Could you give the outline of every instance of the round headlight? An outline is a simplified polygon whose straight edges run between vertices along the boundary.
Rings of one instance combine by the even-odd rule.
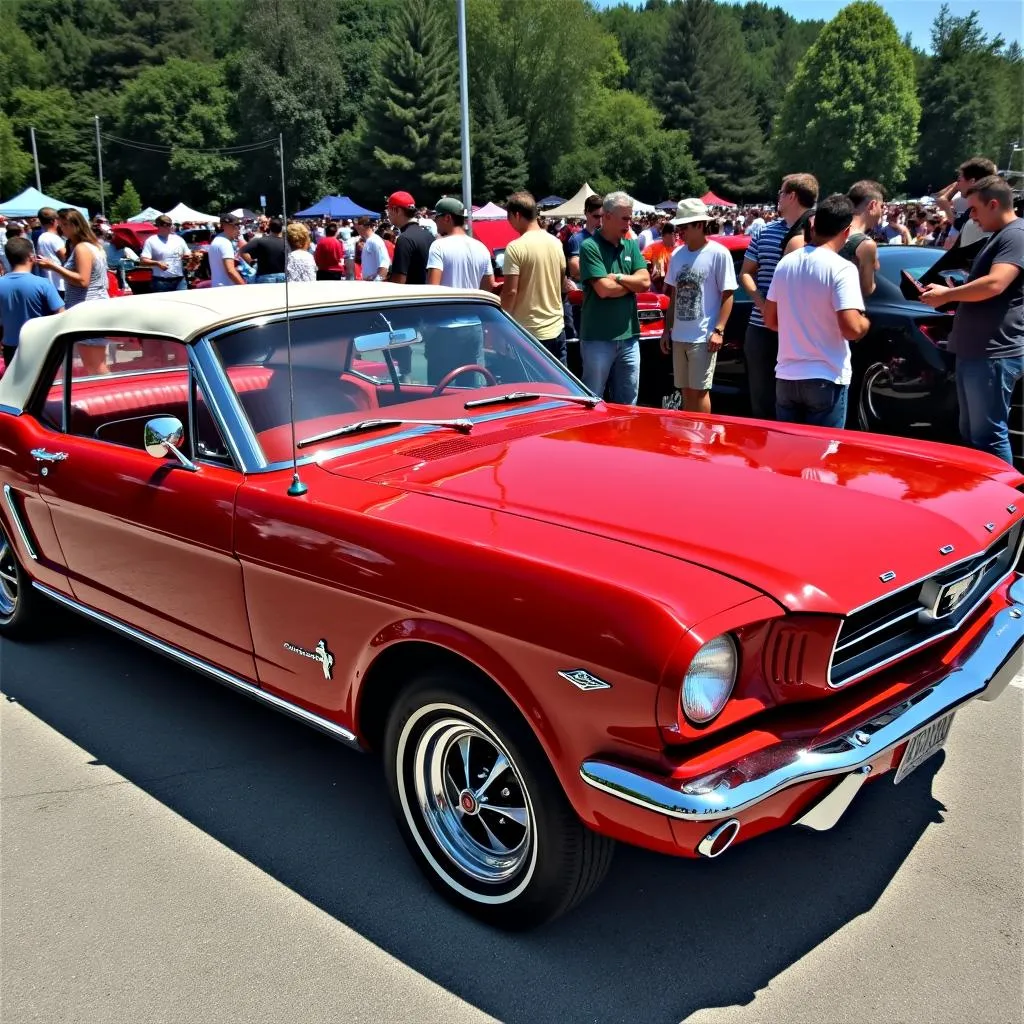
[[[692,660],[684,679],[681,695],[681,702],[684,713],[694,723],[703,724],[712,720],[722,711],[733,689],[738,667],[738,658],[735,644],[731,637],[723,634],[709,641],[700,648]]]

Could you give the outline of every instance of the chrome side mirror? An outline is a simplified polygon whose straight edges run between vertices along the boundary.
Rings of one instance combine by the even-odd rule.
[[[184,437],[183,424],[174,416],[160,416],[147,421],[144,430],[144,446],[147,453],[155,459],[165,459],[170,453],[187,469],[194,472],[198,468],[180,450]]]

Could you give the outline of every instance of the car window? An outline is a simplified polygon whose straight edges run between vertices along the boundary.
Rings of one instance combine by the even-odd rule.
[[[404,305],[388,303],[373,309],[357,309],[291,319],[292,388],[288,371],[288,334],[284,319],[246,328],[214,339],[212,343],[269,462],[291,457],[287,429],[293,397],[296,423],[316,425],[299,431],[300,436],[325,431],[363,418],[383,415],[420,418],[466,415],[451,396],[514,383],[576,394],[586,393],[558,362],[495,305],[477,302],[416,303]]]
[[[899,289],[901,271],[905,270],[918,280],[928,272],[943,254],[944,250],[913,246],[907,247],[879,248],[879,275]],[[902,248],[902,252],[896,252],[895,248]]]
[[[85,437],[143,450],[145,422],[159,416],[173,416],[182,422],[185,438],[182,450],[191,457],[230,462],[226,446],[190,368],[186,344],[168,339],[111,335],[70,340],[41,400],[38,418],[49,427],[76,436]]]

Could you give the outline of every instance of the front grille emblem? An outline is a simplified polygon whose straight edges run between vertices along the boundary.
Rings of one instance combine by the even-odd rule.
[[[947,555],[951,554],[954,550],[954,545],[948,544],[939,548],[939,553],[942,555]]]
[[[890,570],[882,573],[879,577],[881,582],[886,583],[893,581],[896,577],[896,573]]]

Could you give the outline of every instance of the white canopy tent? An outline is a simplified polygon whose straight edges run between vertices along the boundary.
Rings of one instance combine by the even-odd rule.
[[[634,213],[643,213],[645,214],[658,212],[656,207],[648,204],[643,203],[631,196]]]
[[[478,210],[472,213],[472,219],[475,221],[489,221],[506,220],[506,210],[491,201]]]
[[[577,193],[570,199],[561,205],[543,212],[546,218],[582,218],[584,214],[584,202],[590,196],[597,193],[585,182]]]
[[[135,223],[152,222],[156,217],[161,215],[161,211],[152,207],[147,207],[135,215],[127,219],[127,223]]]
[[[170,217],[173,222],[177,224],[185,223],[189,222],[194,223],[215,223],[219,221],[219,217],[203,213],[192,209],[183,203],[179,203],[173,209],[166,211],[166,215]]]

